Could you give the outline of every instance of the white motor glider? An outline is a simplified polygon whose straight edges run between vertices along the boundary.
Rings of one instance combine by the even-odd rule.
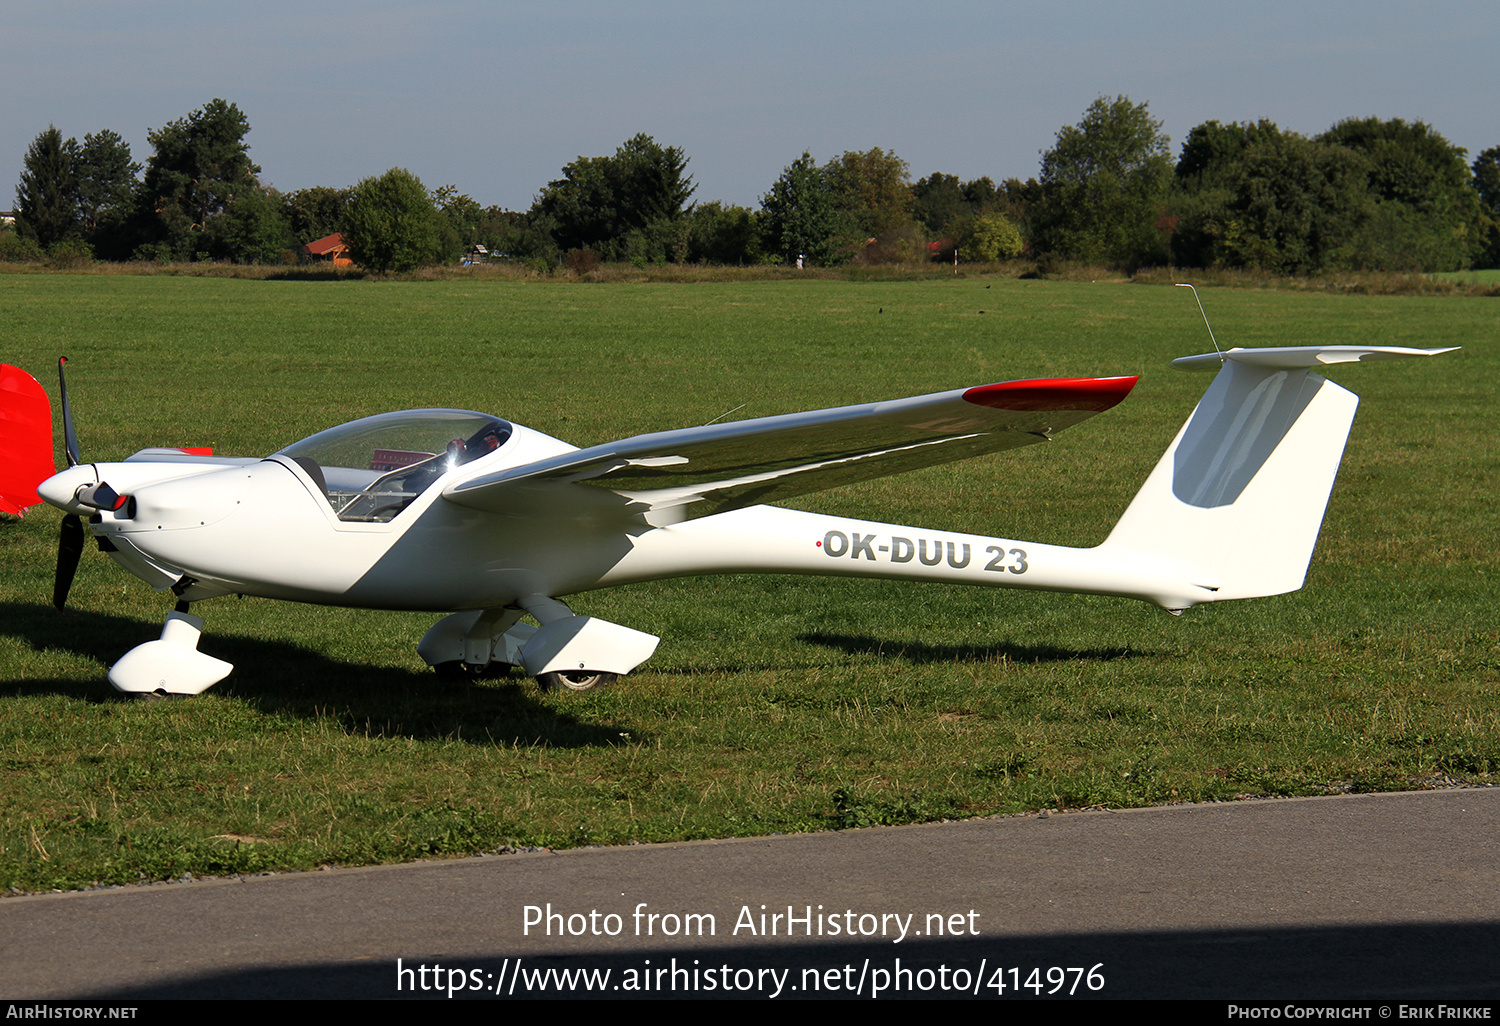
[[[1319,365],[1432,355],[1448,350],[1331,346],[1230,351],[1180,359],[1177,366],[1218,370],[1213,383],[1104,544],[1082,549],[860,521],[764,505],[818,490],[1039,442],[1122,401],[1137,380],[1132,377],[1033,380],[984,385],[905,399],[648,434],[585,449],[487,414],[445,408],[371,416],[315,434],[263,458],[230,458],[195,450],[145,449],[118,463],[82,464],[59,363],[68,470],[53,472],[51,410],[41,386],[16,368],[5,368],[0,388],[8,430],[0,448],[0,508],[16,512],[41,498],[65,511],[54,602],[62,608],[83,545],[85,516],[100,548],[139,579],[178,598],[160,637],[128,652],[108,673],[115,688],[131,693],[197,694],[228,675],[231,665],[197,650],[202,622],[188,604],[232,593],[331,605],[448,612],[418,644],[425,662],[447,672],[517,664],[545,686],[585,690],[629,672],[653,653],[658,637],[571,611],[561,597],[600,588],[675,576],[752,572],[857,576],[1091,593],[1144,599],[1175,613],[1199,603],[1284,593],[1301,587],[1358,402],[1356,395],[1312,372]]]

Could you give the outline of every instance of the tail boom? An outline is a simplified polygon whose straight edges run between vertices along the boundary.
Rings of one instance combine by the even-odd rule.
[[[1099,594],[1142,599],[1170,609],[1182,609],[1215,597],[1211,588],[1195,581],[1191,568],[1176,561],[1144,557],[1131,551],[1065,547],[1011,539],[955,533],[759,506],[649,531],[635,538],[633,549],[597,582],[602,587],[675,576],[732,573],[775,573],[859,577]]]

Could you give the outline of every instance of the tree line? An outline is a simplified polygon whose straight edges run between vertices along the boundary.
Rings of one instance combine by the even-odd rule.
[[[939,171],[913,182],[906,160],[881,148],[846,152],[821,164],[806,151],[783,170],[754,208],[696,201],[686,153],[641,133],[609,155],[577,158],[544,186],[526,212],[482,206],[450,184],[431,191],[412,173],[398,167],[347,188],[317,186],[284,193],[263,186],[246,142],[250,122],[237,106],[220,98],[148,135],[153,152],[142,166],[113,130],[67,140],[51,125],[30,144],[16,193],[16,230],[0,236],[0,260],[92,258],[109,260],[287,262],[306,243],[341,232],[357,263],[378,271],[452,262],[479,245],[506,259],[585,270],[599,262],[835,265],[936,259],[991,262],[1026,256],[1042,262],[1068,260],[1133,268],[1164,265],[1261,269],[1292,274],[1351,269],[1431,271],[1500,266],[1500,146],[1487,149],[1473,161],[1425,123],[1371,118],[1344,120],[1318,136],[1306,137],[1268,122],[1197,125],[1174,160],[1169,139],[1146,105],[1120,96],[1095,100],[1076,125],[1061,127],[1035,178],[966,181]]]

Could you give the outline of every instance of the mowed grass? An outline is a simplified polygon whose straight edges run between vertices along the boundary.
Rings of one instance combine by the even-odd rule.
[[[201,648],[237,665],[231,678],[197,699],[143,704],[119,698],[104,680],[108,664],[157,632],[170,603],[90,550],[63,616],[49,606],[59,514],[45,506],[0,525],[0,891],[378,861],[536,845],[609,844],[845,827],[1031,810],[1429,786],[1446,778],[1487,783],[1500,767],[1500,621],[1497,617],[1497,306],[1484,298],[1331,296],[1223,289],[1203,296],[1224,345],[1347,343],[1466,347],[1444,358],[1333,369],[1330,375],[1364,397],[1305,591],[1288,596],[1198,608],[1179,618],[1124,600],[838,579],[740,576],[669,581],[574,597],[575,609],[663,636],[656,656],[615,688],[587,695],[541,695],[523,678],[440,685],[413,650],[434,617],[222,599],[194,607],[209,620]],[[580,444],[707,421],[745,403],[735,418],[881,399],[1013,378],[1142,374],[1125,404],[1038,447],[817,495],[795,505],[871,519],[1080,546],[1100,542],[1211,379],[1169,369],[1169,359],[1209,348],[1191,295],[1168,287],[971,279],[899,283],[563,284],[495,282],[289,282],[67,275],[0,276],[1,360],[31,369],[55,395],[54,358],[66,353],[84,459],[108,462],[147,445],[214,445],[221,453],[263,454],[336,422],[400,407],[449,406],[487,410]]]

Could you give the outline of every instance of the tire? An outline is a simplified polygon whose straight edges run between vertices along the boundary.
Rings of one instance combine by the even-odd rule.
[[[562,671],[539,674],[536,679],[542,691],[557,690],[564,690],[580,692],[592,690],[606,686],[618,679],[619,674],[586,670]]]

